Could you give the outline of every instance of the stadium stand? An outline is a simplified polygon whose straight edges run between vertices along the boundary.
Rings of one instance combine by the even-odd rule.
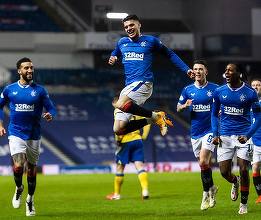
[[[45,123],[43,127],[43,135],[54,143],[68,156],[74,161],[79,164],[106,164],[114,159],[115,144],[112,130],[113,116],[113,110],[110,104],[112,97],[106,93],[94,94],[86,94],[57,94],[52,97],[55,103],[57,103],[58,114],[56,118],[52,123],[48,124],[48,129],[45,129]],[[146,155],[147,161],[154,162],[153,147],[157,150],[157,161],[193,161],[194,157],[191,151],[189,136],[182,135],[189,132],[180,124],[176,122],[175,128],[170,131],[169,135],[165,138],[161,137],[157,128],[153,128],[149,137],[146,143]]]
[[[0,5],[0,27],[1,31],[21,31],[28,32],[35,31],[54,32],[58,32],[62,30],[48,17],[46,13],[39,8],[32,0],[1,0]]]

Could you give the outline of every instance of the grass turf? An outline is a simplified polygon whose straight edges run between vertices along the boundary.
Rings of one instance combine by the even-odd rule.
[[[36,216],[33,218],[46,220],[51,219],[102,219],[106,220],[133,219],[141,220],[145,219],[149,220],[160,219],[198,219],[202,220],[206,219],[210,220],[238,219],[260,219],[260,213],[261,205],[255,205],[256,194],[252,182],[250,192],[248,214],[241,216],[237,214],[240,200],[233,202],[230,199],[230,189],[231,185],[221,178],[218,172],[213,173],[215,183],[219,188],[216,207],[203,211],[199,210],[201,201],[202,191],[200,180],[200,173],[163,173],[149,174],[150,188],[151,199],[145,201],[141,201],[140,188],[136,174],[129,174],[125,175],[124,183],[122,189],[122,199],[117,201],[111,201],[105,200],[105,196],[113,191],[113,174],[66,175],[52,176],[48,176],[38,175],[35,198]],[[0,176],[0,220],[13,219],[28,219],[25,215],[25,201],[27,190],[24,191],[21,209],[13,209],[11,202],[15,187],[12,177]],[[24,177],[25,188],[27,189],[26,180]]]

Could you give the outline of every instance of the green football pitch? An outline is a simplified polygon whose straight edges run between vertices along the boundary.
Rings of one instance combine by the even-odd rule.
[[[47,220],[50,219],[102,219],[106,220],[133,219],[145,219],[149,220],[156,219],[196,219],[205,220],[215,219],[219,220],[230,219],[261,219],[261,205],[255,205],[256,195],[251,180],[251,185],[249,201],[248,214],[241,216],[237,215],[240,199],[234,203],[230,199],[230,189],[231,185],[221,178],[219,172],[214,172],[214,181],[219,188],[216,207],[203,211],[199,210],[202,192],[200,181],[200,173],[163,173],[149,174],[150,188],[150,199],[145,201],[141,201],[140,188],[136,174],[126,174],[122,189],[122,199],[115,201],[109,201],[105,199],[106,195],[112,192],[113,186],[113,174],[64,175],[54,176],[47,176],[39,175],[37,181],[37,187],[35,197],[36,216],[32,218]],[[14,191],[14,185],[12,177],[0,176],[0,219],[27,219],[30,217],[25,217],[25,205],[26,189],[23,195],[23,201],[20,209],[12,209],[11,201]]]

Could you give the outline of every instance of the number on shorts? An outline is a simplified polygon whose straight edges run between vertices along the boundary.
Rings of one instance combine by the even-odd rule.
[[[212,143],[213,137],[213,135],[209,135],[208,139],[207,140],[208,143]]]

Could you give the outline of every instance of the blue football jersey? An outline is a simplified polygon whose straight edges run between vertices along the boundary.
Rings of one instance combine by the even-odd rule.
[[[213,94],[218,85],[210,82],[209,82],[204,86],[200,87],[194,84],[189,85],[184,88],[179,99],[178,104],[185,104],[188,99],[192,99],[192,105],[189,107],[191,119],[191,136],[194,140],[201,137],[208,133],[211,133],[211,112],[213,100]]]
[[[258,100],[256,91],[246,84],[244,82],[243,85],[236,89],[231,88],[228,84],[218,87],[214,93],[214,99],[212,115],[212,124],[214,136],[223,135],[231,136],[232,135],[247,135],[253,136],[249,133],[251,125],[251,118],[250,116],[251,108],[256,110],[253,111],[259,111],[257,106]]]
[[[24,140],[39,140],[41,135],[40,130],[40,122],[43,110],[43,106],[53,117],[56,113],[55,108],[46,90],[41,86],[34,83],[25,86],[21,85],[18,80],[18,82],[11,84],[4,88],[0,98],[0,119],[4,120],[3,119],[3,108],[5,104],[9,103],[10,113],[10,120],[9,124],[8,129],[9,136],[13,135],[19,137]]]
[[[253,136],[252,138],[253,142],[256,146],[260,146],[261,148],[261,128],[259,128]],[[252,122],[255,123],[256,121],[255,117],[254,116]],[[261,105],[261,100],[259,100],[259,104]],[[253,117],[253,114],[252,115]]]
[[[122,63],[124,67],[125,75],[125,84],[128,85],[136,81],[146,81],[153,82],[152,64],[154,52],[158,52],[162,54],[167,55],[174,64],[181,70],[186,73],[190,69],[173,51],[169,49],[160,42],[159,39],[153,36],[145,35],[141,35],[135,42],[131,38],[125,37],[121,38],[118,42],[114,51],[112,51],[111,55],[122,59]]]

